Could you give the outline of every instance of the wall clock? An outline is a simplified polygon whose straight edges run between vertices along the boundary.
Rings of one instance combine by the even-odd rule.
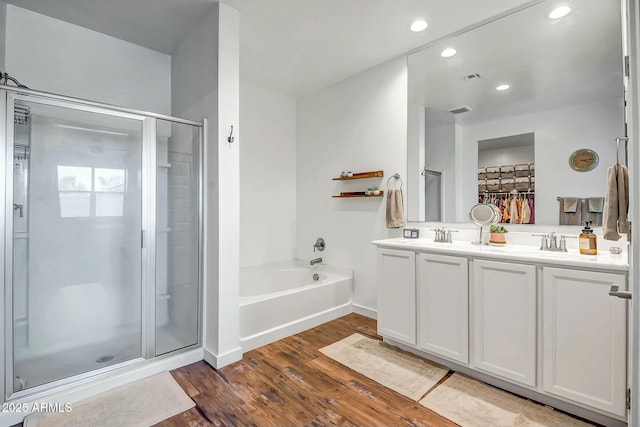
[[[572,153],[569,159],[569,164],[571,167],[573,169],[580,172],[584,172],[589,171],[595,168],[598,164],[599,160],[599,156],[595,151],[588,149],[579,149]]]

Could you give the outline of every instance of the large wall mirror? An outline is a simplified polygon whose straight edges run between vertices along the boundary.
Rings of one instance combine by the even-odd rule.
[[[409,55],[408,60],[408,159],[407,208],[409,221],[469,222],[469,209],[486,197],[507,198],[517,197],[528,202],[533,210],[529,224],[559,225],[559,197],[595,198],[605,196],[607,168],[617,161],[616,137],[624,135],[624,95],[621,14],[621,0],[548,0],[540,2]],[[598,164],[589,170],[577,171],[570,166],[569,159],[578,149],[589,149],[598,156]],[[570,12],[562,17],[550,17],[550,13],[561,6],[570,6]],[[621,162],[626,161],[622,147],[619,153]]]

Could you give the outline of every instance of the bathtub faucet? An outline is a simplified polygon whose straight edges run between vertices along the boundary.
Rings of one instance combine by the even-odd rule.
[[[314,259],[310,261],[310,265],[315,265],[313,264],[321,263],[323,261],[322,258],[317,258],[315,259]]]

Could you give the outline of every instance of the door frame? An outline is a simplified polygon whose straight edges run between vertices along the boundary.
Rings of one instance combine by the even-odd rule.
[[[629,55],[629,76],[625,78],[627,132],[629,157],[628,161],[629,171],[629,198],[634,201],[640,200],[640,94],[640,46],[640,2],[636,0],[621,0],[622,10],[623,37],[624,55]],[[640,248],[638,244],[640,237],[640,210],[635,202],[629,205],[630,210],[629,216],[632,226],[628,235],[629,267],[629,287],[633,295],[629,312],[629,335],[628,352],[629,356],[628,369],[629,387],[631,391],[628,420],[630,426],[640,425],[640,338],[637,333],[640,328]]]

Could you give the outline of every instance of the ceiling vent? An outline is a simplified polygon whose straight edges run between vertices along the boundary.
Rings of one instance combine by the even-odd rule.
[[[467,106],[462,106],[457,108],[449,110],[451,113],[455,114],[459,114],[471,111],[471,107]]]
[[[481,78],[480,74],[476,73],[471,74],[466,76],[464,76],[464,80],[466,81],[470,80],[477,79]]]

